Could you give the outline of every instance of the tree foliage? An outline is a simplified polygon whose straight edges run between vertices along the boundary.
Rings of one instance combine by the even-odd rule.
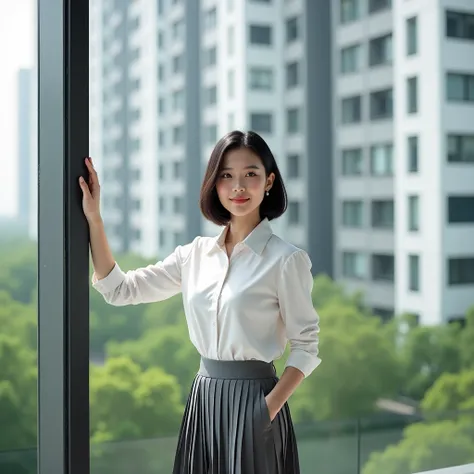
[[[402,394],[418,401],[427,420],[407,428],[400,443],[372,456],[364,469],[364,474],[401,474],[473,461],[474,436],[472,432],[472,417],[464,416],[439,417],[440,412],[474,409],[474,308],[468,312],[464,328],[458,325],[419,327],[409,315],[402,315],[385,324],[364,306],[362,294],[350,295],[326,276],[318,276],[311,296],[321,318],[320,349],[321,365],[298,389],[290,399],[294,422],[342,419],[369,416],[376,411],[377,400]],[[180,295],[160,303],[117,308],[106,304],[101,295],[91,289],[91,351],[103,365],[91,365],[90,395],[91,409],[91,435],[95,459],[105,473],[114,450],[105,441],[134,440],[176,435],[189,389],[199,364],[199,355],[190,342]],[[13,242],[0,246],[0,415],[0,451],[36,446],[36,341],[37,333],[36,296],[37,290],[35,245]],[[146,265],[147,261],[132,255],[116,257],[124,270]],[[144,470],[155,453],[149,445],[140,463]],[[281,375],[289,350],[288,346],[281,358],[275,362]]]

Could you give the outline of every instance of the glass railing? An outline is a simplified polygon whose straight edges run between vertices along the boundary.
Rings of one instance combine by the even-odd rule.
[[[299,424],[295,426],[298,442],[302,474],[312,474],[319,472],[326,474],[406,474],[422,473],[445,468],[440,474],[473,474],[474,470],[466,465],[474,462],[474,411],[434,414],[423,418],[418,415],[391,415],[383,414],[352,420]],[[91,474],[128,474],[133,471],[142,474],[169,474],[172,470],[177,437],[156,439],[119,441],[91,445]],[[0,453],[0,474],[36,474],[36,461],[37,453],[35,449]]]

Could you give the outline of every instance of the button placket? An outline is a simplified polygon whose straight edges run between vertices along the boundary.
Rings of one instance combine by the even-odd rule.
[[[230,266],[230,262],[225,252],[225,259],[224,266],[225,270],[223,274],[222,279],[217,289],[214,301],[214,319],[212,325],[214,328],[214,338],[216,358],[219,359],[219,331],[218,320],[220,307],[220,303],[223,287],[227,278]]]

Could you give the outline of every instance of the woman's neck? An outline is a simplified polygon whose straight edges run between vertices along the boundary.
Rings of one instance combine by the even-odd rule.
[[[261,221],[259,214],[255,215],[257,216],[233,217],[229,225],[229,228],[226,237],[226,242],[230,243],[235,245],[236,244],[243,241],[255,228]]]

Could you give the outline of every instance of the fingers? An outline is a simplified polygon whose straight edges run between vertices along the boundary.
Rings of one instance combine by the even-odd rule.
[[[89,198],[91,198],[91,195],[88,184],[86,182],[82,176],[79,179],[79,184],[83,192],[84,197]]]
[[[92,160],[89,156],[85,160],[86,166],[89,172],[89,182],[94,185],[98,185],[98,176],[96,171],[93,165]]]

